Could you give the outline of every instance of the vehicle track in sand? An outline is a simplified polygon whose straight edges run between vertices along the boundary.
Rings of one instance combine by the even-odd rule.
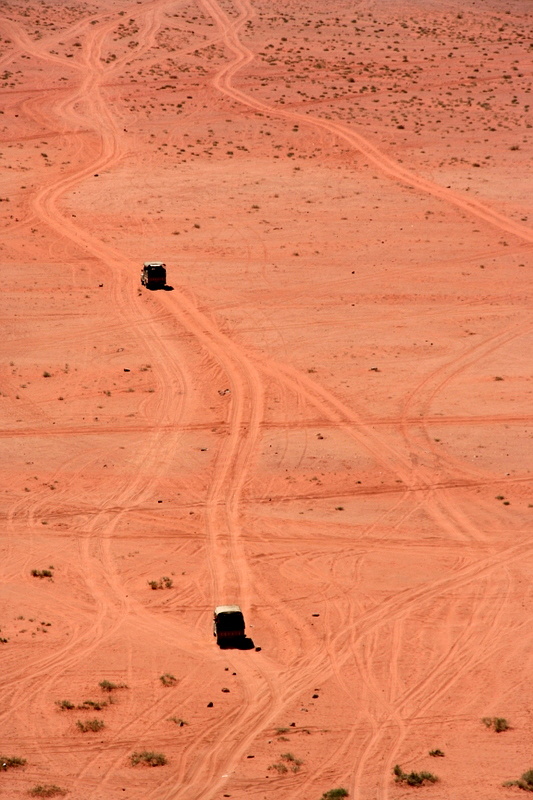
[[[221,92],[251,109],[321,128],[333,133],[361,152],[389,177],[442,200],[528,242],[533,242],[533,232],[476,201],[470,201],[408,171],[381,153],[363,137],[338,124],[292,112],[287,112],[255,99],[232,86],[232,78],[254,58],[254,53],[241,43],[237,33],[251,13],[251,5],[245,0],[235,2],[240,13],[237,20],[229,19],[216,0],[201,0],[202,6],[210,12],[223,32],[227,47],[235,58],[215,76],[213,83]],[[434,485],[434,472],[426,468],[410,470],[404,456],[393,450],[359,418],[336,399],[287,367],[269,364],[267,372],[274,378],[288,384],[336,426],[340,425],[374,455],[378,462],[392,469],[412,487],[417,478],[429,486]],[[373,734],[361,754],[351,789],[359,798],[365,769],[383,746],[382,738],[391,720],[397,724],[398,734],[385,746],[386,758],[379,770],[381,778],[377,786],[368,787],[376,798],[388,798],[391,765],[405,734],[406,701],[397,693],[398,671],[392,670],[390,711],[386,720],[373,719]],[[462,635],[434,656],[436,667],[429,670],[429,676],[413,686],[405,697],[418,698],[417,707],[419,712],[436,701],[450,684],[479,659],[475,636]],[[526,332],[526,325],[522,323],[517,331],[506,331],[497,335],[495,345],[490,340],[449,362],[423,381],[407,400],[401,419],[401,429],[407,442],[415,452],[423,449],[418,442],[413,442],[407,416],[416,400],[422,420],[427,416],[430,402],[446,383],[480,357],[495,350],[507,341]],[[434,520],[453,538],[457,536],[478,542],[484,537],[466,513],[453,507],[449,497],[444,500],[432,496],[427,508]],[[500,606],[490,607],[486,593],[481,592],[480,610],[472,608],[464,630],[472,631],[480,617],[489,614],[493,623],[483,630],[477,644],[494,653],[500,645],[498,625]],[[340,641],[331,643],[330,663],[339,675],[343,657],[353,657],[357,660],[362,635],[360,618],[351,626],[341,626]],[[483,559],[479,559],[475,566],[456,569],[451,577],[445,578],[455,587],[461,582],[464,569],[468,571],[467,583],[480,580]],[[374,620],[371,627],[372,632],[395,617],[402,605],[395,596],[393,608],[383,606],[375,612],[380,620]],[[372,656],[361,669],[367,685],[376,687],[376,666]],[[403,643],[396,626],[391,655],[392,664],[397,663]],[[439,580],[422,590],[439,600],[446,586]],[[418,609],[426,599],[414,591],[408,603]],[[348,656],[341,636],[353,630]],[[491,570],[501,563],[499,552],[490,558]],[[527,541],[519,547],[519,554],[532,552]],[[429,684],[438,677],[441,690],[433,691]],[[420,396],[428,383],[432,388]]]
[[[356,662],[362,677],[367,718],[372,731],[361,752],[355,725],[350,729],[343,749],[327,763],[343,769],[342,761],[357,757],[358,769],[351,783],[353,797],[362,791],[364,767],[378,765],[380,785],[368,787],[372,797],[387,798],[391,765],[413,714],[432,706],[451,684],[453,673],[463,674],[477,657],[475,647],[481,644],[492,654],[498,646],[498,614],[489,629],[479,630],[479,617],[496,609],[481,590],[477,609],[470,608],[461,635],[430,655],[428,677],[417,676],[407,689],[402,686],[401,651],[405,645],[404,620],[430,606],[436,619],[443,596],[450,596],[451,614],[455,607],[454,592],[468,584],[484,586],[497,568],[532,553],[528,540],[460,565],[450,574],[419,587],[411,588],[369,610],[362,610],[353,596],[331,602],[341,618],[335,633],[321,643],[308,625],[300,625],[295,610],[283,608],[282,599],[269,596],[268,588],[260,579],[252,588],[241,518],[243,489],[263,434],[265,382],[273,379],[284,389],[287,426],[291,404],[317,409],[321,423],[340,429],[385,468],[404,480],[404,495],[396,505],[407,504],[406,514],[420,503],[405,496],[419,489],[428,495],[422,501],[451,541],[479,541],[483,537],[467,516],[448,522],[449,505],[442,509],[435,497],[436,483],[432,469],[414,465],[407,454],[387,441],[386,432],[373,430],[373,423],[293,368],[267,361],[237,345],[188,295],[178,291],[154,300],[166,313],[147,318],[148,310],[134,295],[128,278],[132,265],[117,248],[110,247],[62,215],[58,206],[63,195],[94,171],[116,167],[127,153],[116,118],[99,91],[106,72],[99,59],[105,36],[117,19],[112,17],[98,33],[81,22],[76,29],[86,43],[86,73],[76,93],[53,107],[71,128],[91,118],[99,119],[99,147],[88,155],[83,168],[36,193],[34,213],[55,232],[108,264],[113,283],[112,299],[127,328],[139,320],[152,344],[151,359],[158,367],[162,392],[157,406],[137,429],[150,437],[138,453],[136,464],[144,463],[152,479],[131,479],[111,488],[102,500],[102,511],[80,530],[81,565],[88,575],[87,585],[98,606],[90,627],[77,633],[70,647],[33,664],[23,686],[38,709],[39,679],[51,669],[58,675],[45,684],[48,694],[68,668],[86,658],[134,617],[138,630],[171,643],[175,634],[170,624],[126,598],[110,549],[114,532],[125,510],[143,502],[172,458],[177,433],[187,424],[186,398],[175,406],[176,386],[186,388],[190,380],[179,371],[179,351],[166,341],[162,328],[170,318],[177,320],[224,373],[231,387],[227,421],[228,436],[217,453],[205,509],[212,601],[237,600],[248,610],[253,600],[272,604],[272,614],[288,638],[288,664],[258,656],[252,666],[237,653],[225,653],[225,661],[242,674],[243,704],[224,719],[218,719],[178,756],[158,785],[146,793],[148,800],[205,800],[213,798],[256,736],[320,676],[320,682],[333,673],[346,689],[345,663]],[[252,12],[249,2],[238,2],[239,16],[228,21],[217,2],[201,1],[212,15],[237,60],[222,68],[215,79],[216,88],[249,107],[302,122],[341,137],[362,152],[392,178],[432,194],[509,231],[508,221],[477,203],[471,204],[418,178],[379,154],[372,145],[342,126],[304,115],[284,112],[251,99],[231,87],[232,76],[254,56],[239,43],[238,32]],[[96,754],[84,764],[79,776],[90,797],[96,798],[107,786],[113,770],[125,759],[127,724],[115,735],[113,754]],[[384,681],[389,694],[385,705],[376,695],[380,674],[377,644],[381,631],[393,625],[388,647],[394,670]],[[161,10],[170,3],[155,2],[149,6],[139,45],[146,50],[152,46]],[[427,417],[430,400],[457,366],[455,360],[436,373],[430,386],[420,385],[420,400]],[[42,495],[24,509],[32,526],[46,507]],[[151,707],[147,731],[162,718],[157,702]],[[103,765],[102,777],[87,784],[84,777],[97,765]],[[183,639],[183,651],[193,653],[199,644],[192,635]],[[413,412],[408,407],[400,419],[407,432]],[[210,750],[204,761],[195,757],[195,751],[202,746]],[[290,796],[304,797],[305,787],[297,787]],[[21,708],[23,687],[11,708]],[[391,721],[397,727],[391,739],[387,731]],[[79,460],[76,468],[81,471],[91,462]],[[385,762],[377,755],[385,749]],[[430,676],[440,689],[434,690]]]

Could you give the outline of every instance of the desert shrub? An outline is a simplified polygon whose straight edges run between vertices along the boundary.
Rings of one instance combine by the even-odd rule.
[[[521,777],[521,778],[515,781],[509,781],[503,784],[505,786],[515,786],[526,791],[533,792],[533,769],[528,769]]]
[[[494,718],[493,723],[494,730],[498,733],[508,730],[510,726],[505,718]]]
[[[348,797],[348,791],[341,787],[339,788],[332,789],[323,793],[321,800],[338,800],[342,798]]]
[[[190,723],[180,718],[174,716],[168,719],[173,722],[180,727],[186,726]]]
[[[393,772],[394,773],[396,782],[401,783],[405,783],[410,786],[420,786],[425,782],[434,783],[438,781],[438,777],[429,772],[423,771],[419,773],[413,771],[409,773],[404,773],[399,765],[395,765]]]
[[[76,707],[80,710],[94,710],[99,711],[108,706],[109,705],[108,701],[99,701],[85,700],[84,702]]]
[[[148,583],[152,590],[165,589],[171,589],[173,586],[173,582],[171,578],[165,576],[157,580],[149,580]]]
[[[56,701],[55,704],[62,710],[71,710],[75,708],[75,704],[68,700],[63,700],[59,701]]]
[[[277,763],[272,764],[267,768],[270,770],[274,770],[278,772],[280,774],[285,774],[288,772],[288,768],[284,763],[280,762],[275,762]]]
[[[176,684],[177,680],[172,674],[168,673],[164,673],[164,674],[160,676],[160,680],[163,685],[164,686],[168,687],[172,686]]]
[[[66,795],[67,791],[61,788],[56,785],[46,784],[41,785],[36,786],[28,792],[30,796],[37,797],[51,797],[62,796]]]
[[[51,570],[46,569],[42,570],[32,569],[31,571],[31,575],[35,577],[42,578],[52,578],[53,574]]]
[[[493,728],[494,731],[498,733],[506,731],[510,728],[508,721],[504,718],[493,717],[493,718],[486,717],[482,719],[482,723],[488,728]]]
[[[130,757],[131,764],[135,766],[139,764],[144,764],[148,766],[153,767],[164,765],[167,763],[167,759],[164,754],[151,751],[143,751],[139,752],[134,752]]]
[[[9,757],[0,755],[0,771],[7,771],[8,769],[15,768],[26,765],[26,759],[18,757]]]
[[[99,683],[100,688],[104,691],[109,693],[115,690],[120,689],[128,688],[126,684],[117,684],[107,680],[104,680]]]
[[[77,721],[77,726],[81,732],[97,732],[101,730],[104,726],[104,720],[95,719],[83,721]]]
[[[437,749],[429,751],[429,755],[435,757],[443,757],[445,756],[444,752],[439,749]]]

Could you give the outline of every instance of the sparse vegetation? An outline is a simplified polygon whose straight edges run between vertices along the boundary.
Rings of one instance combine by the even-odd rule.
[[[168,719],[173,722],[180,727],[184,727],[190,724],[186,721],[180,718],[174,716]]]
[[[128,688],[126,684],[120,683],[122,684],[117,684],[107,680],[104,680],[99,683],[100,688],[104,691],[109,693],[115,690]]]
[[[338,800],[342,798],[348,797],[349,794],[347,790],[341,787],[329,790],[323,793],[321,800]]]
[[[173,585],[172,579],[166,576],[165,576],[157,580],[153,580],[147,581],[152,590],[165,589],[171,589]]]
[[[32,569],[30,574],[34,577],[43,578],[53,578],[53,574],[51,570],[47,569],[42,570]]]
[[[433,757],[444,757],[445,755],[445,753],[439,749],[436,749],[429,751],[429,755]]]
[[[75,708],[75,704],[68,700],[59,700],[61,701],[56,701],[55,704],[62,710],[71,710]]]
[[[169,673],[164,673],[164,674],[160,676],[160,680],[163,685],[164,686],[168,687],[173,686],[176,684],[177,680],[174,675],[173,675]]]
[[[30,796],[37,797],[50,797],[63,796],[67,794],[66,790],[63,789],[56,785],[48,784],[43,784],[36,786],[28,792]]]
[[[110,701],[98,701],[86,700],[76,707],[80,710],[92,710],[99,711],[108,706],[112,702],[110,697]]]
[[[394,773],[396,782],[401,783],[405,783],[409,786],[419,786],[425,783],[425,782],[434,783],[438,781],[438,777],[429,772],[423,771],[419,773],[413,771],[409,773],[404,773],[399,765],[395,765],[393,772]]]
[[[269,766],[268,769],[277,771],[280,774],[286,774],[290,770],[294,773],[298,772],[304,761],[297,759],[292,753],[288,752],[280,755],[281,761],[275,763]]]
[[[19,757],[9,757],[0,755],[0,771],[6,771],[12,768],[17,768],[25,765],[27,760]]]
[[[105,725],[104,721],[95,718],[90,720],[82,721],[77,721],[77,726],[80,731],[84,733],[87,732],[97,732],[101,730]]]
[[[131,765],[135,766],[139,764],[143,764],[151,767],[155,767],[164,765],[167,763],[167,759],[164,754],[151,751],[143,751],[139,752],[134,752],[130,757]]]
[[[519,780],[505,782],[503,785],[506,786],[515,786],[526,791],[533,792],[533,768],[526,771]]]
[[[493,718],[486,717],[482,719],[483,724],[488,728],[492,728],[496,733],[504,732],[510,728],[508,721],[504,718],[492,717]]]

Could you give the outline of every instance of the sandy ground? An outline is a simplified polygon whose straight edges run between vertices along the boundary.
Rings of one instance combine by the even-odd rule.
[[[342,787],[356,800],[397,800],[418,795],[443,800],[493,800],[521,795],[520,788],[501,786],[533,766],[532,517],[531,126],[531,7],[526,0],[330,2],[261,0],[5,1],[0,29],[2,170],[1,513],[0,649],[2,666],[0,755],[27,761],[0,772],[0,799],[23,798],[36,786],[58,786],[73,800],[319,800],[323,792]],[[240,602],[256,649],[219,651],[211,634],[213,605]],[[140,265],[149,258],[166,261],[171,291],[148,292],[139,285]],[[440,781],[416,789],[394,781],[393,766],[435,773]],[[154,768],[129,763],[132,752],[163,752],[168,764]],[[480,720],[505,717],[511,729],[498,734]],[[101,719],[104,728],[82,732],[78,723]],[[125,686],[106,693],[98,685],[105,680]]]

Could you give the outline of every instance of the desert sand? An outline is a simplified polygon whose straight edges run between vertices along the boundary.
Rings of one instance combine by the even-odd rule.
[[[0,27],[1,239],[1,514],[0,652],[2,668],[0,755],[10,760],[0,772],[0,799],[64,795],[73,800],[316,800],[341,787],[355,800],[501,800],[524,795],[517,786],[502,786],[533,766],[532,414],[531,219],[531,6],[526,0],[306,2],[263,0],[56,0],[4,0]],[[240,603],[253,648],[220,650],[212,637],[213,606]],[[138,280],[143,261],[152,259],[166,262],[169,291],[147,291]],[[428,771],[440,780],[415,788],[394,779],[394,765],[406,773]],[[165,765],[132,764],[131,755],[145,751],[165,755]],[[493,719],[506,719],[508,730],[495,732]]]

